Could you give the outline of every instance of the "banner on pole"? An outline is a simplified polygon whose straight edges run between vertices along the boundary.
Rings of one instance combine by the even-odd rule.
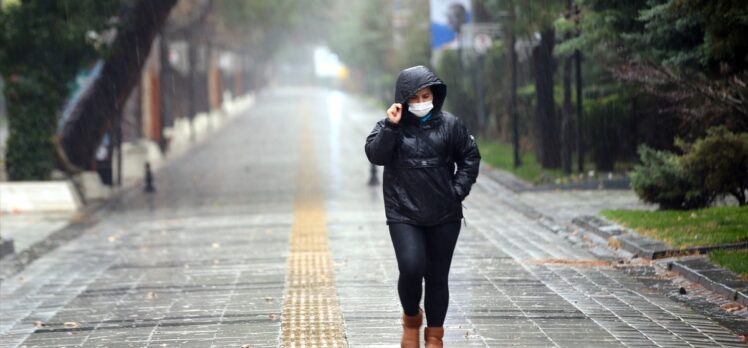
[[[432,51],[439,51],[445,49],[456,49],[461,47],[460,36],[459,34],[463,25],[471,22],[472,13],[471,10],[471,0],[430,0],[430,15],[431,23]]]

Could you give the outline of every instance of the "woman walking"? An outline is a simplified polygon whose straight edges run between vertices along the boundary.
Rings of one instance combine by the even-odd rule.
[[[403,310],[403,332],[401,347],[419,347],[420,329],[424,312],[419,308],[422,292],[422,281],[426,280],[424,304],[427,324],[424,334],[427,348],[442,347],[443,327],[449,300],[448,277],[452,256],[459,235],[462,216],[462,202],[468,194],[478,175],[480,155],[473,137],[459,119],[441,109],[446,96],[446,85],[431,71],[422,65],[402,70],[397,79],[394,102],[387,111],[387,118],[378,122],[366,140],[365,150],[370,163],[384,166],[383,187],[386,217],[399,268],[398,293]]]

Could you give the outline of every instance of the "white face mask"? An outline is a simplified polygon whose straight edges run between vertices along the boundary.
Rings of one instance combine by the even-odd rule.
[[[408,105],[408,109],[411,113],[420,118],[425,116],[433,109],[433,105],[432,101],[426,101],[428,102],[418,103],[409,103]]]

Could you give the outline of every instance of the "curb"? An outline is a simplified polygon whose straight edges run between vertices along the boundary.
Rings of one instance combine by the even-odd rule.
[[[696,253],[702,254],[714,249],[737,249],[748,248],[748,241],[744,242],[679,249],[674,249],[661,242],[644,237],[635,232],[596,216],[581,216],[573,219],[572,224],[580,228],[584,234],[588,234],[595,243],[603,245],[606,249],[613,250],[605,243],[614,240],[619,242],[621,249],[644,258],[653,259]],[[748,282],[741,280],[735,273],[715,265],[710,262],[702,256],[694,259],[667,262],[667,269],[674,271],[685,278],[740,304],[748,307]],[[527,184],[515,177],[510,173],[501,171],[487,165],[481,173],[487,175],[491,180],[516,194],[523,191],[522,187]],[[541,225],[552,232],[557,234],[564,228],[557,225],[554,220],[546,216],[529,206],[512,204],[513,208],[527,217],[535,220]]]
[[[596,216],[584,216],[573,219],[572,223],[585,231],[609,241],[613,239],[619,242],[621,249],[631,252],[641,257],[652,260],[670,257],[697,254],[704,254],[711,250],[720,249],[739,249],[748,248],[748,241],[744,242],[694,247],[679,249],[674,249],[661,242],[638,235],[635,231],[629,230]],[[667,262],[667,269],[675,272],[687,279],[696,283],[731,300],[748,307],[748,282],[741,279],[735,273],[713,264],[703,256],[690,259],[671,261]]]
[[[83,216],[77,221],[73,221],[61,228],[53,232],[44,239],[37,242],[24,250],[6,255],[0,260],[4,265],[0,269],[0,280],[4,280],[20,272],[28,265],[42,256],[56,249],[60,246],[78,237],[91,227],[96,225],[99,221],[94,217],[101,214],[107,209],[121,202],[124,196],[141,188],[141,181],[136,181],[115,191],[108,199],[91,203],[83,208],[79,216]]]
[[[41,214],[58,212],[73,213],[81,209],[83,205],[83,198],[72,179],[69,178],[44,181],[20,181],[0,182],[0,197],[4,197],[0,202],[0,214],[36,213]]]
[[[1,239],[0,244],[0,259],[1,259],[6,256],[14,253],[14,241],[11,239]]]
[[[702,246],[689,247],[677,249],[669,246],[665,243],[642,236],[632,230],[627,229],[596,216],[583,216],[572,219],[572,223],[588,232],[592,233],[607,240],[613,239],[619,243],[621,248],[644,258],[651,260],[677,256],[697,254],[704,254],[711,250],[722,249],[741,249],[748,248],[748,241],[733,243],[717,244]]]
[[[667,262],[668,269],[676,272],[688,279],[697,283],[712,291],[716,292],[730,299],[748,307],[748,282],[742,280],[734,273],[717,266],[713,264],[703,257],[693,259],[680,261]]]
[[[479,173],[479,175],[484,175],[489,177],[493,181],[508,189],[514,193],[519,193],[532,190],[533,186],[532,184],[517,177],[513,174],[507,171],[497,169],[486,163],[481,163]]]

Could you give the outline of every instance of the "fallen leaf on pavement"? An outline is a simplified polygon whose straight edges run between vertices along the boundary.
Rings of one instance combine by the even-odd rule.
[[[610,266],[610,263],[608,261],[596,260],[589,260],[567,259],[530,259],[525,262],[529,264],[546,265],[564,265],[580,267],[603,267]]]
[[[87,214],[83,213],[77,213],[71,217],[71,222],[76,223],[80,223],[84,222],[88,220],[88,218]]]
[[[628,263],[629,265],[634,266],[646,266],[651,265],[651,261],[647,260],[643,258],[637,257],[638,258],[631,259]]]
[[[733,312],[739,310],[743,308],[743,306],[737,303],[727,303],[722,305],[721,304],[720,308],[728,312]]]
[[[616,250],[620,249],[621,245],[619,240],[614,237],[610,237],[608,240],[608,246],[612,249]]]

